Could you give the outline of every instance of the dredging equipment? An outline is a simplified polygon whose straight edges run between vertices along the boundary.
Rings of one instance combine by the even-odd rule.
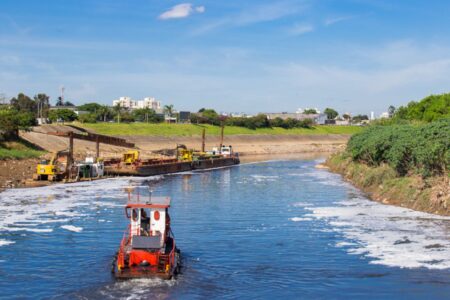
[[[174,236],[171,229],[169,212],[170,202],[170,197],[152,197],[152,194],[147,187],[132,187],[127,189],[128,195],[128,201],[125,207],[125,215],[131,221],[125,232],[118,251],[113,263],[113,271],[115,278],[120,279],[143,278],[149,278],[156,277],[164,279],[170,279],[180,271],[180,252],[176,245]]]

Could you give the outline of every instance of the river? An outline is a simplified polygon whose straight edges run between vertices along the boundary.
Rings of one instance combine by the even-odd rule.
[[[448,299],[450,294],[450,218],[437,216],[369,201],[364,194],[342,180],[340,176],[315,167],[318,159],[298,159],[248,163],[230,168],[142,179],[122,178],[38,188],[8,190],[0,194],[0,299],[182,299],[219,298],[223,299],[256,298],[278,299],[282,298],[373,299]],[[123,188],[130,185],[149,185],[156,195],[166,195],[172,198],[171,216],[173,229],[183,262],[182,274],[170,281],[147,279],[116,282],[110,274],[111,263],[127,223],[123,208],[126,198]]]

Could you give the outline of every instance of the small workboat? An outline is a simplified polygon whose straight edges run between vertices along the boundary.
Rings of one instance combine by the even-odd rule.
[[[170,217],[168,211],[170,204],[170,197],[152,197],[151,193],[147,187],[134,187],[132,188],[127,188],[128,194],[128,201],[125,207],[125,213],[130,222],[125,232],[113,264],[113,270],[114,276],[118,279],[143,278],[156,277],[164,279],[170,279],[179,272],[180,266],[180,252],[176,246],[175,239],[170,226]]]

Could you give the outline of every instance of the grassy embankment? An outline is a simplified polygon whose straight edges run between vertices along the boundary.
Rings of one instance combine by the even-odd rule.
[[[38,158],[46,152],[40,150],[36,148],[32,145],[26,142],[21,140],[13,141],[0,142],[0,160],[13,159],[21,159]]]
[[[403,125],[375,126],[353,136],[348,143],[346,151],[334,155],[328,159],[326,163],[333,171],[341,174],[359,188],[370,194],[372,199],[388,204],[392,204],[422,211],[450,216],[450,197],[449,178],[450,156],[450,119],[423,125]]]
[[[200,136],[204,127],[208,135],[220,135],[220,127],[211,125],[177,124],[159,124],[133,123],[127,124],[123,123],[119,124],[115,123],[106,123],[82,124],[78,123],[75,125],[93,130],[100,134],[119,136],[140,135],[163,136]],[[310,129],[304,128],[285,129],[277,127],[275,128],[262,128],[254,130],[242,127],[232,126],[226,126],[224,132],[227,135],[285,135],[315,135],[338,134],[353,134],[361,131],[363,128],[356,126],[318,126]]]

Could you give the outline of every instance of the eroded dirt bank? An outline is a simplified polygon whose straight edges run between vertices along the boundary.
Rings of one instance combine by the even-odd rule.
[[[441,215],[450,216],[450,181],[448,176],[438,176],[423,178],[421,176],[410,174],[406,176],[398,176],[394,170],[386,164],[378,167],[370,167],[361,163],[354,162],[340,153],[329,156],[325,164],[331,171],[340,174],[355,186],[367,193],[372,200],[387,204],[409,208],[415,210]]]

